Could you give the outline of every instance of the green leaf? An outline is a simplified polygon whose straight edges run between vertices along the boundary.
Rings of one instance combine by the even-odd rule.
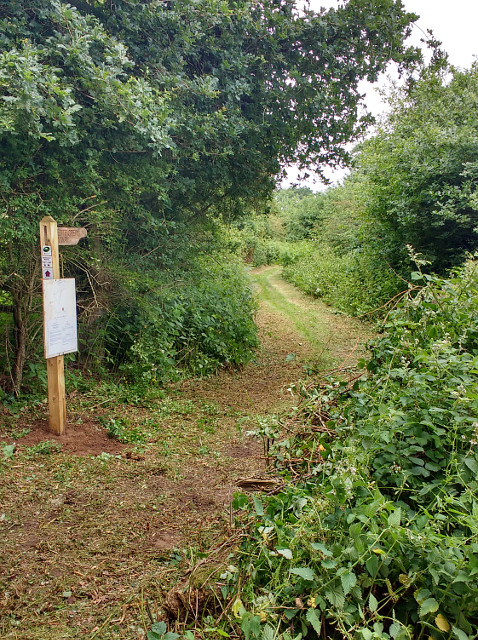
[[[397,508],[389,514],[388,519],[388,525],[391,527],[395,527],[400,525],[401,519],[401,509]]]
[[[275,636],[275,631],[273,627],[268,624],[266,624],[263,629],[262,632],[261,636],[261,640],[274,640]]]
[[[374,578],[378,572],[379,560],[377,556],[371,556],[366,562],[366,567],[368,571],[372,578]]]
[[[308,608],[306,615],[306,619],[311,625],[316,633],[320,638],[321,628],[321,619],[319,614],[316,609],[312,608]]]
[[[321,562],[321,566],[327,569],[331,569],[336,567],[337,566],[337,562],[335,559],[331,558],[327,558]]]
[[[458,640],[469,640],[469,636],[462,630],[458,627],[452,626],[452,630],[453,634],[457,639]]]
[[[287,559],[291,560],[293,557],[292,551],[290,549],[286,548],[275,548],[276,552],[281,555]]]
[[[345,603],[345,596],[341,587],[333,587],[325,591],[325,596],[333,606],[340,610],[343,610]]]
[[[291,620],[300,610],[301,609],[285,609],[284,614],[284,615],[287,620]]]
[[[15,445],[13,444],[9,445],[7,444],[3,444],[2,447],[2,452],[5,459],[13,459],[15,450]]]
[[[261,631],[261,621],[260,617],[256,615],[252,616],[250,615],[245,615],[241,623],[241,628],[244,633],[246,640],[252,636],[252,638],[259,638]]]
[[[439,606],[438,602],[433,598],[428,598],[421,604],[419,609],[420,617],[424,617],[430,613],[434,613],[438,610]]]
[[[167,631],[167,626],[165,622],[161,621],[162,622],[157,622],[152,625],[151,630],[155,633],[161,635],[166,633]]]
[[[298,576],[307,581],[312,581],[316,578],[316,574],[310,568],[306,568],[296,567],[297,568],[292,568],[290,569],[290,573],[291,573]]]
[[[246,495],[242,493],[235,493],[233,497],[233,499],[232,503],[233,509],[243,509],[249,502],[247,495]]]
[[[260,499],[255,496],[254,496],[253,500],[256,513],[259,516],[264,516],[264,510],[263,505]]]
[[[350,572],[342,575],[340,577],[344,593],[346,596],[353,588],[357,582],[357,578],[354,572]]]
[[[311,543],[311,547],[315,550],[320,551],[326,556],[330,556],[329,557],[333,556],[333,553],[322,543]]]
[[[414,597],[416,601],[420,604],[421,604],[427,599],[431,596],[431,592],[427,589],[423,588],[421,589],[417,589],[414,593]]]
[[[372,613],[373,612],[377,611],[378,607],[378,602],[374,595],[371,593],[370,592],[369,601],[369,609]]]
[[[468,457],[464,459],[465,466],[466,465],[473,473],[478,474],[478,463],[475,458],[472,458]]]

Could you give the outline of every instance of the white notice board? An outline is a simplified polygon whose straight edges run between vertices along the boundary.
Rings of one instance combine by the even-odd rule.
[[[77,336],[76,299],[75,284],[75,279],[43,279],[44,320],[44,339],[45,357],[49,358],[73,352],[78,351]]]

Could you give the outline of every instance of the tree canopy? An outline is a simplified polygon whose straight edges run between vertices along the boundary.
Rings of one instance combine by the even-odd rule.
[[[363,204],[363,209],[373,224],[382,226],[383,241],[398,248],[397,269],[406,244],[423,253],[432,264],[433,269],[441,273],[461,260],[467,251],[474,251],[478,243],[476,178],[478,162],[478,130],[476,117],[478,80],[478,67],[475,63],[469,71],[450,70],[425,72],[408,92],[398,91],[391,96],[392,111],[379,128],[376,135],[363,144],[357,158],[356,174],[361,183],[357,192]]]
[[[478,63],[466,71],[449,67],[442,57],[421,70],[419,75],[401,88],[394,87],[389,98],[390,108],[371,136],[355,148],[352,171],[342,184],[314,194],[298,188],[280,191],[276,199],[290,243],[286,248],[275,247],[275,260],[281,260],[291,281],[308,293],[316,295],[346,311],[357,314],[388,309],[412,284],[410,280],[417,277],[416,267],[417,259],[428,276],[432,272],[443,275],[463,263],[478,247],[478,195],[476,186],[478,155],[478,127],[476,117],[478,102]],[[263,248],[262,255],[269,255]]]
[[[102,159],[111,164],[136,164],[130,156],[145,155],[156,170],[161,208],[180,204],[194,211],[200,202],[206,206],[214,199],[247,194],[270,183],[270,179],[279,169],[279,162],[303,161],[338,163],[344,156],[343,145],[362,131],[366,120],[357,122],[357,107],[361,97],[357,85],[364,77],[373,80],[391,59],[403,65],[418,54],[402,46],[413,16],[404,11],[401,2],[352,0],[341,8],[318,14],[308,11],[300,15],[294,2],[218,2],[214,0],[163,2],[74,2],[70,4],[40,0],[31,2],[7,2],[2,4],[1,121],[2,144],[9,144],[9,156],[17,162],[28,157],[63,155],[70,149],[85,164]],[[142,176],[148,185],[152,176]]]

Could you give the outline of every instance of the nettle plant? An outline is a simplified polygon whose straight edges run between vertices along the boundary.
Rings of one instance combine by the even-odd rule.
[[[250,509],[255,526],[241,548],[241,569],[249,576],[238,595],[237,620],[246,638],[304,638],[322,634],[326,637],[370,640],[381,638],[423,638],[464,640],[478,637],[478,363],[478,264],[472,260],[454,277],[443,281],[417,271],[413,278],[426,280],[423,287],[388,315],[384,332],[372,346],[364,377],[350,384],[330,381],[320,388],[302,387],[301,420],[295,422],[298,432],[270,447],[276,466],[299,479],[276,495],[254,500]],[[246,510],[244,496],[236,496],[236,506]],[[317,406],[325,419],[321,428],[317,427]]]

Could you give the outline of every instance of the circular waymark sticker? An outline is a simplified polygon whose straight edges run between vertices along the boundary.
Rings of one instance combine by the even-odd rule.
[[[42,253],[45,255],[51,255],[51,246],[44,245],[42,248]]]

